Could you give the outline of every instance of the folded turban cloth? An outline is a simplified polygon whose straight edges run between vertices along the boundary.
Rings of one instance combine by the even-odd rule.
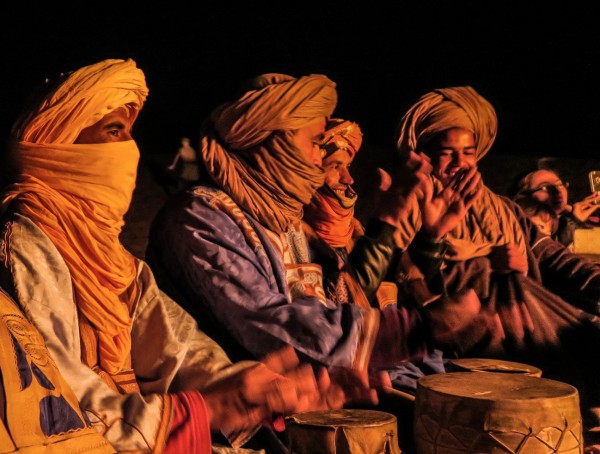
[[[358,124],[347,120],[339,119],[331,119],[327,122],[325,136],[323,141],[322,148],[326,152],[324,159],[339,150],[346,150],[352,159],[361,147],[363,135],[361,130]]]
[[[209,121],[204,124],[200,139],[200,157],[213,181],[227,193],[237,204],[271,230],[278,232],[284,232],[291,222],[297,222],[302,218],[303,208],[323,182],[323,171],[312,163],[294,144],[295,131],[307,126],[317,120],[331,116],[337,104],[337,94],[334,83],[324,75],[310,75],[297,78],[282,74],[265,74],[252,80],[246,91],[238,100],[221,105],[211,113]]]
[[[427,143],[438,134],[450,128],[462,128],[470,131],[474,134],[477,159],[481,159],[490,149],[496,137],[497,131],[497,118],[493,106],[470,86],[461,86],[434,90],[421,97],[408,111],[401,120],[397,141],[398,150],[405,155],[412,151],[424,151],[417,148],[421,145]]]

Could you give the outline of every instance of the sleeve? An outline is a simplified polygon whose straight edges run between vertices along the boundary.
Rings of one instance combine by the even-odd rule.
[[[357,280],[369,301],[373,301],[378,288],[385,277],[388,271],[395,249],[395,242],[394,235],[396,228],[384,222],[372,218],[368,223],[364,235],[358,238],[353,248],[348,257],[348,261],[355,274]]]
[[[290,300],[287,294],[281,259],[268,253],[264,247],[266,240],[262,237],[262,243],[249,244],[243,228],[248,232],[248,225],[240,226],[241,221],[218,207],[216,201],[209,196],[187,193],[173,200],[160,211],[152,226],[149,240],[152,260],[150,264],[168,276],[173,288],[185,289],[182,301],[190,313],[198,314],[198,306],[203,306],[229,335],[255,358],[260,358],[273,351],[288,345],[293,346],[302,359],[328,366],[351,367],[361,348],[370,342],[367,337],[374,337],[372,325],[365,320],[370,316],[354,305],[335,306],[323,304],[315,297],[306,296]],[[251,235],[261,235],[258,230],[250,228]]]
[[[173,417],[164,453],[167,454],[178,454],[183,452],[193,454],[211,454],[211,436],[207,410],[203,399],[200,393],[196,391],[178,393],[172,396],[173,404]]]
[[[141,290],[140,301],[133,316],[131,357],[136,379],[142,392],[124,395],[113,390],[97,373],[82,362],[77,309],[73,303],[72,285],[68,269],[54,246],[32,222],[21,216],[10,224],[2,243],[3,258],[0,272],[13,282],[15,295],[43,337],[53,359],[62,375],[72,388],[91,423],[119,452],[161,450],[165,445],[172,418],[172,401],[170,393],[185,390],[200,389],[213,381],[249,364],[232,365],[228,358],[216,343],[198,329],[192,317],[160,291],[153,283],[152,274],[144,262],[139,263],[138,280]]]
[[[547,236],[543,235],[518,206],[514,210],[527,236],[543,285],[566,301],[583,310],[595,314],[600,314],[600,265],[590,260],[572,252],[569,248]]]
[[[586,228],[586,223],[580,221],[571,213],[565,213],[559,217],[557,230],[552,237],[565,246],[570,247],[573,243],[574,235],[574,231],[579,228]]]

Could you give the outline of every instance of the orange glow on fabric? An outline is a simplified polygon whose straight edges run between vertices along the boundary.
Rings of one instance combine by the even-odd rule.
[[[123,217],[129,206],[135,184],[135,172],[139,159],[139,152],[134,141],[116,143],[71,145],[36,145],[24,143],[17,144],[21,167],[21,181],[13,185],[2,204],[16,203],[19,212],[31,218],[51,239],[67,263],[73,281],[77,305],[86,318],[98,329],[101,367],[113,374],[119,371],[130,351],[130,299],[137,295],[136,291],[130,292],[136,276],[135,258],[120,244],[119,236],[123,223]],[[45,159],[43,155],[57,158]]]
[[[21,142],[14,145],[14,153],[18,154],[19,166],[18,173],[24,176],[28,175],[36,177],[55,190],[98,203],[113,211],[115,216],[123,216],[129,208],[135,185],[140,154],[134,140],[121,142],[97,144],[61,144],[43,145]]]
[[[149,93],[144,74],[133,60],[109,59],[87,66],[67,75],[54,91],[48,94],[33,111],[27,111],[12,128],[9,161],[17,178],[2,202],[2,210],[9,208],[28,217],[52,240],[68,266],[73,284],[77,307],[97,331],[99,342],[99,361],[102,368],[111,375],[119,372],[129,357],[131,345],[131,323],[130,312],[139,291],[136,284],[136,260],[118,240],[124,222],[123,217],[129,207],[135,185],[139,151],[134,140],[99,144],[74,144],[81,131],[99,121],[107,114],[124,106],[133,124]]]

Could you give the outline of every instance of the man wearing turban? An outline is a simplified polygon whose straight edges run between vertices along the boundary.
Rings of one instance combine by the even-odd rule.
[[[578,387],[581,393],[584,422],[587,428],[599,426],[597,412],[590,409],[600,404],[596,378],[600,370],[600,357],[595,346],[592,351],[584,347],[600,341],[600,332],[596,315],[600,314],[600,266],[575,255],[571,251],[538,230],[518,205],[506,197],[499,196],[483,185],[481,195],[466,212],[458,224],[439,234],[436,260],[442,259],[440,277],[447,295],[470,288],[475,290],[483,306],[498,313],[503,329],[503,336],[493,336],[486,345],[478,345],[476,350],[452,352],[464,356],[492,356],[536,365],[543,370],[545,376],[568,382]],[[462,86],[434,90],[422,96],[403,116],[398,127],[397,145],[401,156],[417,150],[424,152],[432,159],[435,191],[451,190],[450,177],[470,172],[492,147],[497,131],[497,119],[493,106],[470,86]],[[405,221],[397,240],[403,247],[414,239],[423,217],[416,204]]]
[[[53,360],[80,402],[86,418],[119,452],[210,453],[212,435],[222,432],[235,447],[244,444],[263,423],[270,424],[272,416],[321,407],[321,392],[327,389],[326,375],[318,384],[310,366],[298,367],[297,355],[290,349],[275,352],[263,362],[232,363],[223,350],[200,330],[191,316],[158,288],[147,264],[130,254],[118,240],[135,184],[139,153],[130,131],[148,95],[144,74],[132,60],[109,59],[87,66],[64,76],[25,111],[14,125],[7,158],[13,183],[6,188],[1,201],[2,221],[0,281],[26,311],[43,337]]]
[[[321,144],[326,136],[326,123],[337,103],[335,84],[324,75],[310,75],[297,78],[281,74],[267,74],[257,77],[239,98],[216,108],[202,126],[200,137],[200,158],[206,174],[205,183],[175,196],[159,211],[151,227],[147,258],[155,271],[160,285],[186,306],[211,336],[217,338],[232,358],[260,357],[285,345],[291,345],[302,359],[328,368],[333,380],[359,377],[404,363],[425,353],[430,339],[420,334],[434,331],[418,311],[398,306],[384,312],[367,304],[338,304],[327,297],[323,284],[323,268],[311,260],[309,246],[302,225],[303,210],[326,180],[322,167]],[[359,130],[351,128],[341,133],[350,147],[356,146]],[[351,191],[342,191],[345,205],[350,206],[354,197]],[[441,328],[448,328],[447,321],[441,315],[438,321]],[[344,236],[353,236],[346,224]]]

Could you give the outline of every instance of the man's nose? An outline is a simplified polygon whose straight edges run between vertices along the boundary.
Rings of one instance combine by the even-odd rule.
[[[341,175],[340,182],[341,182],[348,185],[353,185],[354,181],[347,167],[346,167],[342,170]]]

